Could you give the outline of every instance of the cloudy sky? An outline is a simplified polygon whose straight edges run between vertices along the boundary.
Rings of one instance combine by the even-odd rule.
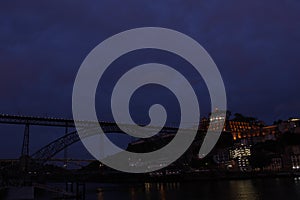
[[[223,77],[228,97],[228,108],[233,112],[238,112],[256,117],[270,123],[279,118],[285,119],[291,116],[300,116],[300,76],[300,58],[299,54],[300,46],[300,1],[296,0],[193,0],[164,0],[160,1],[140,0],[129,0],[125,1],[115,0],[82,1],[76,0],[20,1],[11,0],[0,2],[0,84],[1,98],[0,113],[62,117],[71,118],[72,87],[77,72],[83,60],[94,47],[110,36],[125,30],[140,27],[150,26],[170,28],[186,34],[198,41],[209,53],[217,65]],[[138,52],[116,63],[104,87],[110,88],[109,80],[113,79],[128,66],[153,61],[176,65],[180,65],[170,55],[162,56],[157,52],[149,51],[142,55]],[[201,94],[201,99],[209,98],[201,79],[187,72],[191,83]],[[104,110],[100,117],[104,119],[111,119],[102,106],[101,98],[105,104],[107,98],[98,94],[97,102]],[[209,113],[209,104],[204,103],[201,111]],[[144,94],[139,98],[137,93],[137,99],[148,101]],[[141,111],[145,110],[137,103],[135,109]],[[164,95],[168,92],[160,88],[162,92],[157,94]]]

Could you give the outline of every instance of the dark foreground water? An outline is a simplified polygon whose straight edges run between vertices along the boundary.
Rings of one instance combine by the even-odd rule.
[[[185,183],[152,183],[134,186],[128,186],[122,185],[102,187],[102,192],[94,193],[95,190],[89,188],[87,199],[110,200],[150,200],[154,199],[169,200],[190,200],[194,199],[213,200],[217,199],[224,200],[249,200],[268,199],[272,200],[277,199],[296,200],[300,200],[300,180],[288,179],[266,179],[262,180],[244,180],[222,181],[193,182]]]
[[[132,185],[126,184],[108,184],[86,183],[86,200],[92,200],[150,200],[154,199],[167,200],[225,200],[261,200],[259,199],[274,200],[280,199],[289,200],[300,200],[300,178],[283,178],[279,179],[257,179],[253,180],[209,181],[176,183],[149,183]],[[47,197],[40,197],[37,199],[49,199],[48,194]]]

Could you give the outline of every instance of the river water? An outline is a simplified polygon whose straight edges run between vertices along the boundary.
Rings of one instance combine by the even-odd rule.
[[[87,184],[87,191],[86,199],[107,200],[150,200],[154,199],[167,200],[225,200],[278,200],[276,199],[285,200],[300,200],[300,178],[288,178],[284,179],[265,179],[245,180],[207,181],[195,182],[173,183],[148,183],[137,185],[124,185],[115,184],[117,185],[99,184],[91,183]],[[98,187],[98,192],[95,191]]]
[[[278,200],[300,200],[300,177],[298,178],[280,178],[241,180],[231,180],[209,181],[188,182],[158,183],[128,184],[110,184],[90,183],[86,183],[86,200],[164,200]],[[44,193],[40,193],[37,199],[45,200],[48,199],[53,199],[52,195]],[[66,186],[62,183],[54,184],[62,189]]]

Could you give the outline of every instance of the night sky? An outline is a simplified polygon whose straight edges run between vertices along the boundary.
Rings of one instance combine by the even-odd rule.
[[[256,117],[269,123],[279,119],[286,119],[293,116],[300,116],[300,66],[300,1],[296,0],[190,0],[164,0],[160,1],[138,0],[79,1],[75,0],[21,1],[0,1],[0,88],[1,94],[0,113],[41,116],[72,118],[71,101],[73,83],[77,72],[83,60],[92,49],[102,41],[111,36],[125,30],[140,27],[150,26],[170,28],[186,34],[198,41],[209,53],[217,65],[223,77],[228,97],[228,107],[233,113],[237,112]],[[181,61],[176,62],[170,55],[162,56],[157,52],[150,51],[141,56],[139,52],[115,64],[109,76],[113,77],[129,66],[152,60],[177,66]],[[209,98],[201,80],[188,72],[187,76],[197,91],[203,92],[201,99]],[[13,128],[0,128],[1,132],[9,130],[9,135],[2,138],[8,141],[17,135],[22,139],[22,133],[15,134]],[[15,143],[10,143],[6,147],[20,149],[22,140]],[[204,103],[200,110],[208,115],[210,104]],[[97,95],[97,101],[100,111],[102,108],[101,95]],[[110,115],[103,110],[101,118],[110,120]],[[111,87],[110,82],[104,80],[106,89]],[[136,111],[142,111],[137,102]],[[168,93],[161,88],[161,95]],[[3,155],[10,150],[1,150]],[[185,66],[183,62],[182,67],[184,72]]]

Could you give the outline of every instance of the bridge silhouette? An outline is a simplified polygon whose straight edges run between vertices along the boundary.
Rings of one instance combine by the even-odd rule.
[[[74,120],[70,119],[57,118],[47,117],[40,117],[24,116],[16,115],[0,114],[0,124],[7,124],[24,125],[25,127],[23,139],[22,152],[20,158],[29,158],[37,161],[42,164],[50,160],[57,154],[76,142],[80,141],[80,138],[76,130],[69,132],[69,128],[75,128],[75,124]],[[51,142],[43,147],[33,154],[29,155],[29,144],[30,126],[37,126],[60,127],[65,127],[65,135]],[[126,125],[126,130],[121,130],[118,125],[114,122],[100,121],[87,121],[84,120],[80,121],[76,121],[76,129],[82,129],[85,134],[80,137],[88,137],[97,134],[96,129],[100,125],[104,133],[119,133],[123,134],[127,132],[134,131],[135,126],[131,125]],[[178,132],[178,128],[174,127],[163,127],[159,133],[165,133],[174,134]],[[65,150],[65,160],[67,156],[67,152]]]

